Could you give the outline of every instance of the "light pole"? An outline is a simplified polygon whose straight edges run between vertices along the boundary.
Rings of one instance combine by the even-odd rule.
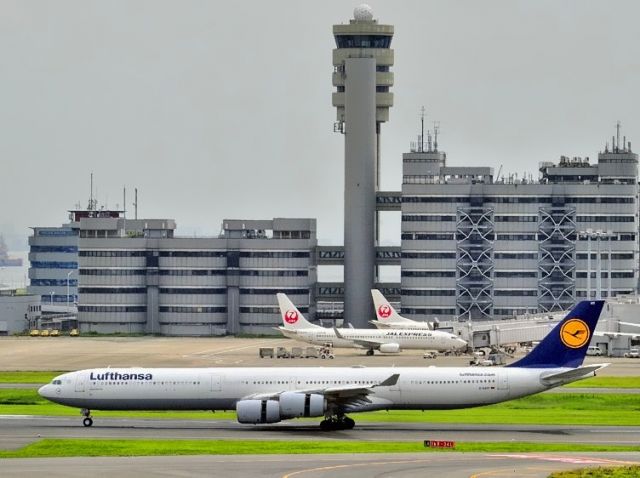
[[[69,310],[69,295],[70,297],[69,291],[70,293],[69,285],[69,281],[70,275],[74,273],[75,271],[73,270],[67,273],[67,282],[66,280],[67,291],[66,295],[67,295],[66,299],[67,305],[67,313]]]
[[[50,294],[50,304],[53,305],[53,301],[54,291],[51,291]]]

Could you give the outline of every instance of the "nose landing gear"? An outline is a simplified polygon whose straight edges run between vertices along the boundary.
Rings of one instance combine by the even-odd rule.
[[[84,418],[85,417],[82,422],[85,427],[89,427],[92,426],[93,422],[91,415],[91,413],[89,409],[83,409],[81,410],[81,414]]]

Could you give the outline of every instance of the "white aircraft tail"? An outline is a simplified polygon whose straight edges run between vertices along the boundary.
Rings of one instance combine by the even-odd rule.
[[[284,293],[278,293],[277,297],[284,329],[292,330],[310,328],[319,328],[320,326],[308,322],[304,316]]]
[[[379,290],[375,289],[371,289],[371,293],[373,298],[376,315],[378,321],[388,324],[404,322],[407,323],[412,323],[413,321],[399,315]]]

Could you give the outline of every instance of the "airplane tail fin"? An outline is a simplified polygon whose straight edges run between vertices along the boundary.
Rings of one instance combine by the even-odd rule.
[[[310,323],[284,293],[277,293],[277,298],[284,328],[291,330],[307,328],[315,328],[320,326]]]
[[[371,289],[371,293],[373,298],[376,315],[378,321],[386,323],[410,322],[411,320],[399,315],[396,311],[379,290],[375,289]]]
[[[594,301],[580,301],[550,333],[527,355],[518,361],[507,366],[509,367],[540,368],[578,367],[582,364],[602,310],[605,301],[598,300]]]

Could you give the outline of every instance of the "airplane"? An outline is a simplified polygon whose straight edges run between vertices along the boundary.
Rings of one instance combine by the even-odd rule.
[[[313,344],[320,345],[331,343],[334,348],[363,348],[367,349],[366,355],[373,355],[375,350],[385,353],[398,353],[403,349],[414,349],[444,351],[453,351],[466,349],[468,343],[450,332],[423,330],[391,329],[377,329],[335,328],[331,329],[310,323],[305,318],[285,294],[279,292],[277,296],[283,323],[278,329],[287,337]]]
[[[416,321],[399,315],[393,307],[379,290],[375,289],[371,289],[377,320],[369,321],[379,329],[391,328],[417,330],[435,330],[434,322],[428,322]]]
[[[37,391],[41,396],[55,403],[82,409],[83,425],[87,427],[93,424],[90,410],[236,410],[238,422],[245,424],[269,424],[300,417],[324,417],[320,424],[322,430],[352,429],[356,423],[346,413],[397,409],[416,410],[458,409],[492,404],[523,397],[592,376],[609,363],[582,366],[583,361],[603,306],[602,300],[580,302],[567,315],[528,355],[507,366],[488,370],[471,367],[356,367],[150,368],[104,368],[81,370],[60,375]]]

